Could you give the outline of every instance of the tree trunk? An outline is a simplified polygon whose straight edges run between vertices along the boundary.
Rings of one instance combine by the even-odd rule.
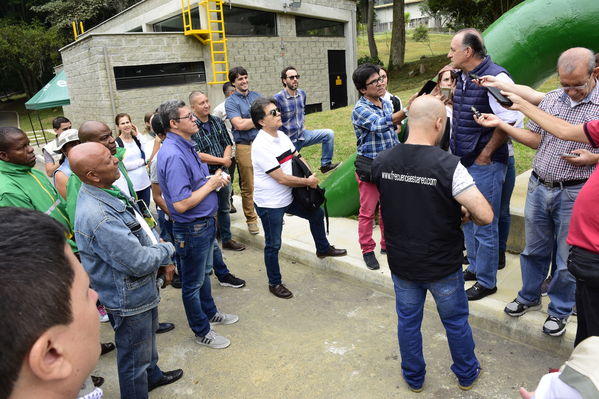
[[[393,5],[393,19],[391,43],[390,53],[388,65],[388,70],[398,70],[404,65],[405,47],[406,38],[405,25],[404,0],[394,0]]]
[[[369,48],[371,58],[378,58],[378,52],[376,44],[374,37],[374,0],[368,0],[368,11],[367,28],[367,32]]]

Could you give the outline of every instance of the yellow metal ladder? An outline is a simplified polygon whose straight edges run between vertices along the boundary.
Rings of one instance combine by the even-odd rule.
[[[210,44],[212,72],[212,81],[208,82],[210,84],[221,84],[227,82],[228,68],[228,62],[227,49],[223,11],[223,0],[204,0],[199,2],[199,9],[204,9],[207,23],[207,29],[195,29],[192,25],[190,0],[182,0],[182,13],[184,29],[184,34],[188,36],[193,36],[205,45]]]

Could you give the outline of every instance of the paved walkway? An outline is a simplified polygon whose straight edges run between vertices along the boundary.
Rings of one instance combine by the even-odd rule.
[[[455,377],[449,368],[451,364],[444,331],[436,313],[426,310],[423,324],[424,350],[427,361],[427,376],[423,393],[411,393],[402,379],[396,332],[395,298],[379,287],[328,269],[310,267],[289,259],[281,261],[283,278],[295,295],[290,301],[277,298],[268,292],[261,250],[250,248],[241,252],[224,251],[226,261],[233,273],[248,281],[244,289],[225,288],[213,283],[213,294],[220,311],[238,313],[241,321],[231,326],[219,326],[215,330],[231,339],[232,345],[223,351],[197,346],[186,322],[180,291],[170,287],[164,290],[160,310],[160,321],[176,322],[176,329],[158,337],[160,359],[159,364],[164,371],[182,367],[186,373],[180,382],[154,390],[149,396],[154,399],[189,398],[344,398],[516,398],[519,385],[533,389],[549,367],[557,367],[567,358],[522,344],[479,328],[474,328],[478,356],[484,369],[483,375],[470,392],[458,390]],[[113,352],[102,357],[94,373],[105,377],[105,398],[118,398],[116,356]],[[113,340],[113,332],[108,324],[102,324],[102,342]],[[293,223],[289,217],[284,228],[289,232]]]

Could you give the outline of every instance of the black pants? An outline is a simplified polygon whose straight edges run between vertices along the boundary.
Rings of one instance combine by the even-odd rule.
[[[590,336],[599,336],[599,286],[596,278],[599,273],[599,255],[574,246],[571,251],[568,261],[568,268],[576,278],[576,304],[578,321],[575,342],[575,346]]]
[[[230,192],[231,204],[232,202],[232,198],[234,193],[233,184],[235,175],[236,165],[236,159],[234,156],[231,160],[231,165],[229,168],[229,173],[231,180],[231,188]],[[239,177],[240,180],[241,176],[241,174]]]

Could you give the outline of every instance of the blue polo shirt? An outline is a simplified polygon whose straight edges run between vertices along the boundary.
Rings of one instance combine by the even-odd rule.
[[[183,213],[176,212],[172,204],[188,198],[208,181],[206,177],[210,176],[207,165],[201,161],[195,150],[195,143],[169,131],[162,145],[157,162],[157,168],[158,182],[172,218],[175,222],[184,223],[192,222],[198,218],[215,215],[218,207],[218,199],[215,191],[211,192],[206,198],[193,208]]]
[[[225,106],[227,117],[230,121],[235,117],[251,119],[250,109],[253,102],[263,95],[253,91],[248,91],[248,95],[244,95],[236,91],[225,100]],[[247,130],[238,130],[233,127],[232,132],[236,144],[251,144],[258,133],[259,129],[255,128]]]

